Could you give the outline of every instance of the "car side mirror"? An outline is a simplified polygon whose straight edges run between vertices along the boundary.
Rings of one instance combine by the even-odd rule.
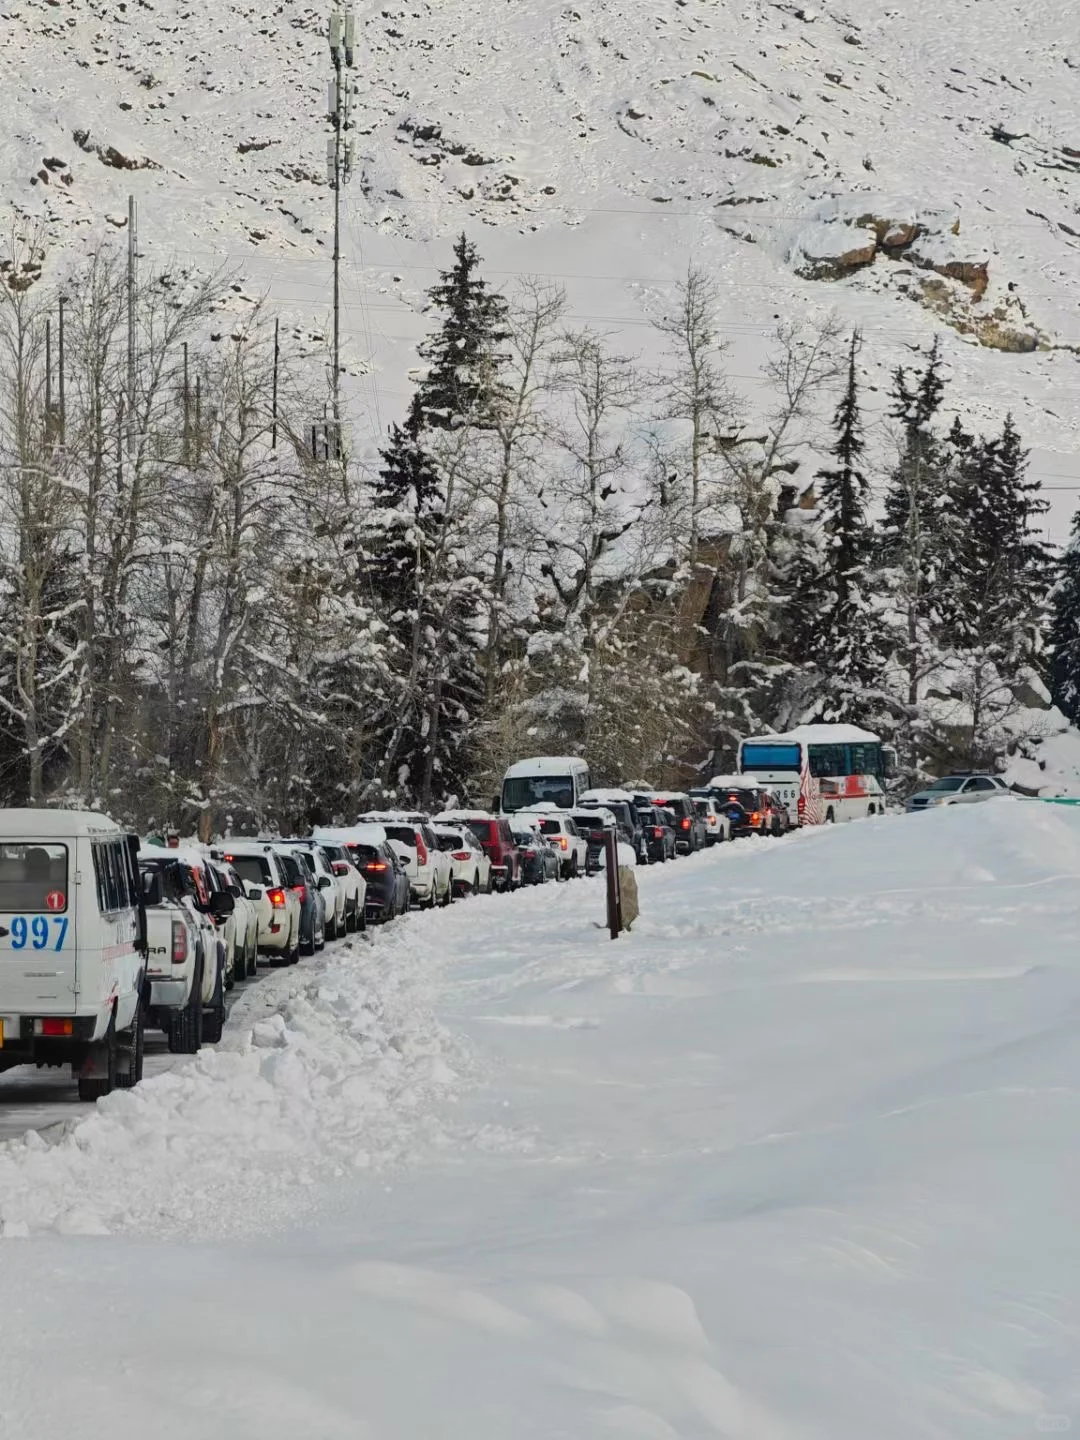
[[[262,888],[258,887],[249,887],[247,893],[248,898],[253,901],[258,901],[263,898],[264,892]]]
[[[222,920],[235,912],[235,900],[232,894],[226,891],[214,891],[210,898],[210,913],[215,919]]]
[[[325,876],[320,876],[318,880],[318,888],[321,890],[327,890],[331,888],[333,883],[329,877]]]

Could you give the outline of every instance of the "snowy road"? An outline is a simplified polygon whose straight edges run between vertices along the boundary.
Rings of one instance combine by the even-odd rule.
[[[1080,818],[1052,807],[1005,802],[801,834],[770,846],[740,845],[641,875],[643,918],[633,935],[613,944],[600,929],[600,888],[586,883],[423,915],[354,948],[261,981],[236,1006],[222,1049],[111,1100],[54,1146],[37,1139],[0,1148],[0,1221],[21,1242],[0,1244],[0,1435],[40,1440],[133,1433],[214,1440],[596,1437],[811,1437],[832,1440],[1032,1436],[1080,1424],[1077,1340],[1080,1081]]]

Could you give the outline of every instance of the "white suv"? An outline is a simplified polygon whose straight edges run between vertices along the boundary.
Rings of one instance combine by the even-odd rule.
[[[433,907],[437,904],[448,905],[453,901],[453,868],[449,855],[439,848],[436,835],[428,822],[392,812],[366,814],[360,817],[360,823],[376,823],[383,826],[388,840],[400,847],[407,864],[412,898],[420,906]]]
[[[449,856],[452,866],[452,881],[456,895],[492,893],[491,862],[479,841],[467,826],[439,824],[432,826],[439,848]]]
[[[344,892],[344,929],[341,933],[365,930],[366,926],[366,879],[357,867],[345,844],[340,840],[324,838],[325,832],[316,829],[312,837],[326,856]]]
[[[520,816],[527,819],[530,825],[535,824],[559,853],[560,875],[562,879],[575,878],[586,873],[588,842],[579,832],[570,814],[545,804],[541,804],[516,812]]]
[[[259,920],[259,950],[270,958],[272,962],[291,964],[299,960],[301,902],[295,891],[290,887],[272,846],[258,840],[242,839],[227,839],[211,853],[230,864],[244,883],[247,896],[257,905]]]

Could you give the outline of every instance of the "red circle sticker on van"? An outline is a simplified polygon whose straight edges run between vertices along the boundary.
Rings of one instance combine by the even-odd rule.
[[[66,896],[64,892],[58,891],[52,891],[47,894],[46,899],[46,905],[50,911],[61,911],[65,908],[66,900]]]

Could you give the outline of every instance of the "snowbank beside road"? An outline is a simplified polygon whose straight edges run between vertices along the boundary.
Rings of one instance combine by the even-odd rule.
[[[237,1174],[283,1175],[278,1214],[297,1214],[304,1177],[321,1213],[268,1243],[173,1245],[111,1234],[86,1244],[56,1233],[5,1248],[0,1431],[38,1440],[105,1440],[121,1430],[169,1440],[544,1439],[707,1440],[1015,1440],[1080,1424],[1077,1336],[1080,1088],[1080,812],[1008,801],[807,831],[774,843],[747,842],[639,873],[643,915],[629,936],[607,939],[601,883],[553,887],[413,918],[356,962],[346,956],[254,989],[251,1004],[280,1010],[285,1027],[260,1011],[237,1016],[236,1051],[208,1063],[248,1075],[238,1092],[195,1074],[192,1106],[167,1109],[162,1143],[144,1137],[140,1175],[127,1105],[109,1106],[59,1148],[94,1214],[115,1226],[177,1230],[195,1199],[212,1211],[244,1196]],[[30,1203],[33,1165],[60,1161],[32,1151],[3,1157],[0,1203]],[[60,1171],[44,1170],[42,1193],[53,1230],[80,1228],[59,1212]],[[358,1153],[417,1162],[372,1179],[350,1166]],[[170,1155],[214,1141],[220,1159],[173,1171]],[[459,1085],[442,1069],[481,1071],[483,1084]],[[455,1096],[453,1135],[436,1104]],[[117,1346],[124,1353],[124,1387],[114,1383]]]
[[[265,1229],[296,1213],[319,1180],[397,1163],[440,1135],[430,1112],[433,1100],[454,1092],[465,1058],[425,1005],[414,927],[381,938],[377,947],[355,939],[309,964],[270,975],[234,1006],[223,1043],[127,1092],[113,1092],[90,1115],[0,1146],[0,1235],[11,1238],[46,1230],[89,1235],[129,1229],[204,1239]]]

